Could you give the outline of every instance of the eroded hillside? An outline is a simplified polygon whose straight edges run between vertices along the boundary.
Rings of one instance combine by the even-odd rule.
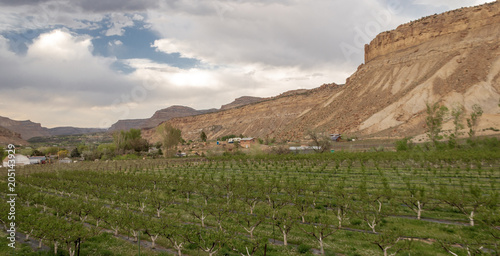
[[[316,89],[294,94],[289,94],[239,108],[199,116],[173,119],[169,122],[174,126],[180,128],[185,139],[197,139],[203,129],[211,139],[230,134],[242,134],[261,138],[270,137],[288,140],[301,139],[307,129],[371,136],[393,136],[400,137],[417,135],[425,132],[425,103],[441,102],[450,107],[455,104],[462,104],[469,112],[473,104],[479,104],[485,110],[479,129],[500,123],[500,109],[498,105],[500,97],[500,5],[499,1],[476,7],[466,8],[424,18],[414,22],[402,25],[395,30],[381,33],[366,48],[366,61],[347,81],[346,86],[326,85]],[[153,130],[146,131],[146,137],[152,140],[158,139]]]

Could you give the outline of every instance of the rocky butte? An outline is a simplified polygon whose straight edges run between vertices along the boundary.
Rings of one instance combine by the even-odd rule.
[[[465,8],[423,18],[413,22],[401,25],[397,29],[379,34],[365,49],[365,62],[347,81],[345,85],[328,84],[312,90],[285,94],[256,103],[213,113],[189,117],[171,119],[168,123],[182,130],[184,139],[198,139],[202,129],[212,139],[226,135],[235,134],[264,138],[268,137],[287,140],[301,139],[308,128],[334,133],[354,134],[365,137],[370,136],[396,137],[413,136],[425,133],[426,103],[438,102],[451,108],[454,104],[462,104],[469,113],[473,104],[479,104],[484,112],[479,124],[478,131],[489,127],[500,128],[500,1],[475,7]],[[153,129],[144,131],[145,136],[152,141],[160,139]],[[451,119],[444,128],[451,128]]]

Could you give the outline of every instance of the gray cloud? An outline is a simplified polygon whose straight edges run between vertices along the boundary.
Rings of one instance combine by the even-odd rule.
[[[0,0],[0,5],[13,6],[31,5],[35,5],[37,4],[47,2],[52,0]]]
[[[84,11],[97,12],[127,12],[144,11],[144,10],[157,8],[159,5],[159,0],[143,0],[139,1],[133,0],[112,0],[108,1],[96,0],[78,0],[75,4],[81,7]]]

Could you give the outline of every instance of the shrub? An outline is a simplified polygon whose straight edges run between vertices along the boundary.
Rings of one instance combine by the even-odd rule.
[[[410,140],[412,139],[409,137],[407,137],[397,141],[396,142],[395,144],[397,152],[398,151],[407,151],[411,149]]]
[[[311,246],[303,244],[300,244],[298,247],[298,249],[299,253],[304,254],[310,251],[311,247]]]

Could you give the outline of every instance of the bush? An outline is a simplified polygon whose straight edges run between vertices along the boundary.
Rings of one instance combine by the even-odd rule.
[[[398,152],[401,151],[407,151],[411,149],[411,145],[410,142],[411,138],[409,137],[407,137],[401,140],[396,141],[396,149]]]
[[[309,252],[312,247],[308,245],[302,244],[301,243],[298,247],[298,249],[299,253],[304,254],[308,252]]]

